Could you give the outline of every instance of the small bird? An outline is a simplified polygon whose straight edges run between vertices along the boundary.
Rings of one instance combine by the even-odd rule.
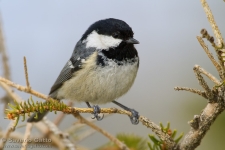
[[[110,102],[112,102],[124,109],[133,113],[130,117],[132,124],[139,124],[139,113],[133,109],[127,107],[114,100],[127,93],[133,84],[136,77],[139,66],[139,60],[138,53],[134,45],[140,43],[132,37],[134,34],[131,27],[125,22],[121,20],[112,18],[107,18],[109,19],[100,20],[91,25],[86,31],[76,45],[71,57],[66,63],[55,82],[51,88],[49,95],[51,98],[59,100],[66,99],[79,102],[85,102],[89,108],[93,108],[94,111],[93,116],[98,120],[102,120],[103,116],[99,116],[100,108],[97,104],[104,104]],[[46,115],[47,111],[43,113],[38,113],[38,118],[35,119],[36,114],[33,114],[28,120],[28,122],[36,122],[41,120]],[[95,104],[91,107],[90,103]]]

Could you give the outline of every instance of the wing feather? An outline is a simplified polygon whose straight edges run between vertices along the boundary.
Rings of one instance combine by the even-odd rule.
[[[60,73],[58,77],[55,82],[51,88],[49,95],[58,90],[63,84],[63,83],[72,78],[72,77],[74,73],[82,68],[82,60],[85,59],[91,55],[95,50],[94,48],[90,48],[86,49],[86,44],[81,42],[82,41],[78,41],[78,42],[75,47],[71,57],[69,61],[66,64]]]

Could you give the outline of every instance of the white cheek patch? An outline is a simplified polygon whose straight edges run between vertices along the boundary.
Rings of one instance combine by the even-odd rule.
[[[108,50],[110,48],[112,48],[117,46],[123,41],[120,39],[116,39],[111,36],[101,35],[99,34],[95,31],[94,31],[82,42],[85,43],[86,41],[86,48],[92,47],[96,47],[94,48],[101,50],[103,49]]]

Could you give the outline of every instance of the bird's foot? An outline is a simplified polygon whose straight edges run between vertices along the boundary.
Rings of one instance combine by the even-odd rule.
[[[136,110],[129,108],[118,102],[114,100],[113,102],[112,100],[113,103],[119,106],[125,110],[130,111],[132,113],[130,117],[129,115],[132,124],[137,125],[139,122],[139,112],[136,111]]]
[[[93,115],[94,115],[92,119],[96,119],[95,118],[99,121],[100,121],[104,118],[104,114],[100,115],[99,115],[101,111],[101,108],[97,105],[93,105],[92,109],[93,107]]]
[[[139,112],[137,112],[137,111],[133,109],[129,109],[128,112],[129,110],[132,114],[133,115],[129,116],[132,124],[137,125],[139,122]]]

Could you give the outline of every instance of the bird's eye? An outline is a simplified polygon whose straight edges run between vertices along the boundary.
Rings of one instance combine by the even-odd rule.
[[[111,35],[115,38],[118,38],[120,33],[119,32],[115,32]]]

